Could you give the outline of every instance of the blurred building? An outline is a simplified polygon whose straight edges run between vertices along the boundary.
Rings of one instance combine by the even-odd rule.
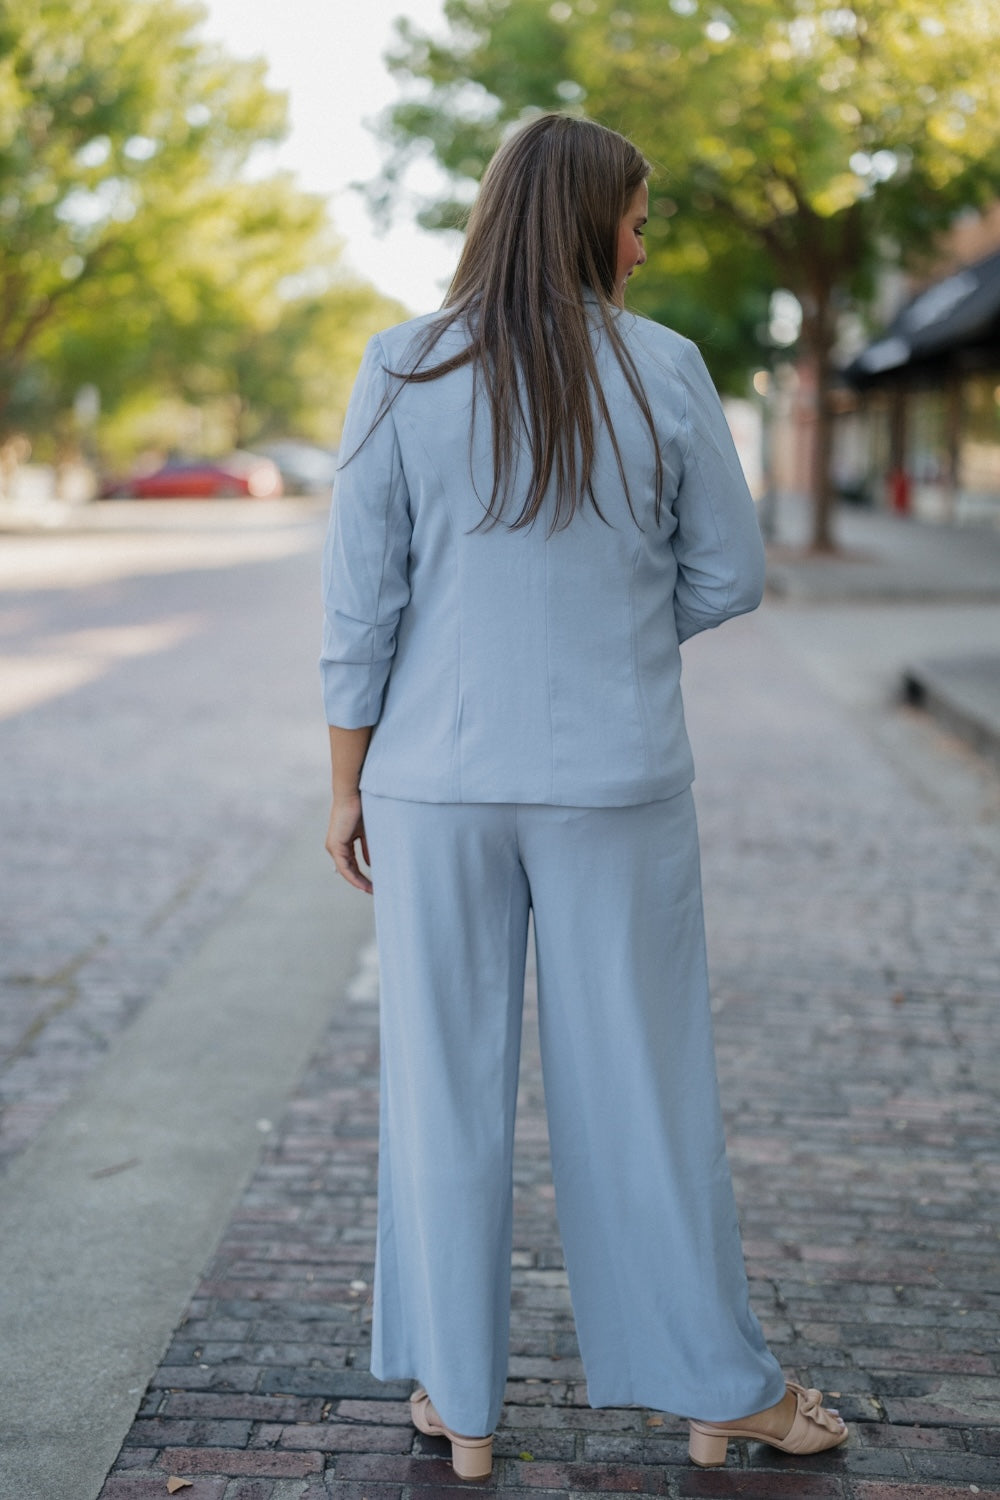
[[[912,280],[895,288],[897,307],[879,334],[846,364],[840,399],[835,477],[844,494],[936,521],[990,520],[1000,524],[1000,208],[998,204],[988,215],[967,217],[953,229],[931,271],[922,281]]]

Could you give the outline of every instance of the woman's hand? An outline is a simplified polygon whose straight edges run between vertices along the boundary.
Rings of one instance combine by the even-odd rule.
[[[373,889],[372,882],[359,868],[356,847],[359,842],[364,861],[370,867],[371,863],[364,830],[359,782],[372,731],[371,726],[352,729],[330,726],[329,731],[332,774],[333,802],[325,845],[336,865],[339,874],[357,889],[370,894]]]
[[[354,887],[369,894],[373,891],[372,883],[359,866],[356,849],[358,843],[366,866],[371,864],[364,829],[360,792],[334,797],[325,845],[335,863],[338,873]]]

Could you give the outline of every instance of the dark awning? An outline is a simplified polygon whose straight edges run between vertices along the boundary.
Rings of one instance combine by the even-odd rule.
[[[995,253],[929,286],[904,307],[879,338],[865,348],[843,372],[846,379],[858,385],[892,377],[917,364],[933,362],[956,351],[998,340],[1000,316],[1000,252]]]

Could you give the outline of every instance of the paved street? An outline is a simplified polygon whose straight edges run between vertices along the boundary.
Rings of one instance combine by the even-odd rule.
[[[228,1194],[149,1330],[142,1374],[109,1405],[104,1451],[80,1436],[78,1466],[39,1431],[0,1480],[3,1500],[147,1500],[180,1475],[192,1500],[401,1500],[459,1495],[439,1442],[414,1436],[401,1388],[379,1386],[367,1373],[375,1173],[377,977],[363,897],[309,897],[328,878],[310,843],[324,778],[314,672],[316,516],[258,514],[249,532],[207,515],[198,534],[163,521],[164,535],[26,538],[0,546],[5,623],[24,631],[41,669],[8,679],[26,706],[0,723],[4,810],[4,963],[11,983],[2,1014],[14,1055],[3,1076],[14,1185],[29,1194],[19,1160],[56,1174],[67,1119],[85,1131],[108,1088],[128,1090],[142,1025],[212,986],[226,964],[237,971],[217,1024],[256,982],[264,1004],[279,975],[337,930],[323,1021],[296,1084],[290,1049],[278,1108],[233,1166]],[[518,1136],[513,1363],[491,1494],[526,1500],[642,1494],[758,1500],[940,1500],[969,1492],[1000,1500],[1000,1428],[997,1075],[1000,981],[996,896],[1000,859],[1000,780],[994,767],[893,696],[906,660],[1000,639],[997,602],[849,604],[786,598],[684,649],[686,694],[695,749],[723,1097],[755,1305],[788,1372],[833,1394],[855,1429],[848,1449],[807,1461],[734,1445],[724,1472],[689,1467],[681,1423],[667,1413],[589,1410],[575,1343],[549,1186],[538,1055],[527,1027]],[[125,1150],[115,1185],[123,1234],[129,1235],[130,1174]],[[96,1324],[113,1321],[114,1292],[96,1278]],[[168,1207],[182,1222],[191,1200],[181,1174]],[[147,1285],[159,1272],[156,1241],[142,1245]]]
[[[29,1143],[197,938],[265,865],[324,784],[325,749],[316,668],[319,598],[315,554],[324,518],[313,506],[224,505],[103,507],[104,528],[77,534],[0,537],[0,813],[4,833],[0,869],[4,892],[0,921],[0,1160]]]

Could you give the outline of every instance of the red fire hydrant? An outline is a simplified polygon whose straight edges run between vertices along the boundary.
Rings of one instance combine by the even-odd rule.
[[[889,497],[891,509],[897,514],[906,515],[910,513],[911,503],[911,485],[908,473],[903,468],[897,468],[891,472],[888,478]]]

